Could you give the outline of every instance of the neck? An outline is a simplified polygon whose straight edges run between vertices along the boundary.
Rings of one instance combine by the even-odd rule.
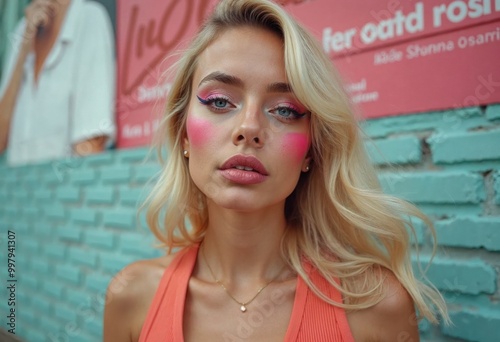
[[[253,284],[258,283],[262,284],[274,278],[282,270],[285,263],[281,256],[280,247],[281,239],[286,228],[286,222],[283,208],[273,208],[260,213],[244,213],[231,210],[226,210],[209,203],[208,207],[210,220],[202,247],[206,261],[212,269],[216,278],[226,284]]]

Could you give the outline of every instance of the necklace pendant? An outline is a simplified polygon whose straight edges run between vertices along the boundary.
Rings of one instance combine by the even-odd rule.
[[[247,309],[245,305],[241,305],[240,310],[242,310],[240,311],[244,313],[248,310]]]

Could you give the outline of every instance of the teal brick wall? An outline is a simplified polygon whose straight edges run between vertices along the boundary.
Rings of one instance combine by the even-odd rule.
[[[153,237],[145,227],[143,218],[137,216],[137,206],[149,191],[147,183],[160,170],[154,160],[145,160],[148,149],[139,149],[110,151],[85,158],[71,158],[38,165],[10,168],[0,158],[0,248],[5,251],[8,229],[16,233],[16,333],[27,341],[99,341],[102,337],[102,319],[105,290],[112,276],[125,265],[135,260],[159,256],[161,252],[153,248]],[[370,120],[361,125],[367,136],[366,146],[373,162],[379,170],[381,183],[385,191],[412,201],[429,215],[435,223],[439,244],[437,255],[426,275],[445,295],[455,325],[434,327],[424,321],[419,325],[423,341],[500,341],[500,292],[498,288],[500,277],[500,104],[484,108],[477,107]],[[423,225],[417,222],[415,240],[421,252],[420,261],[424,269],[428,262],[432,236]],[[2,318],[7,311],[7,301],[1,301]],[[0,263],[6,265],[6,253],[1,252]],[[2,285],[0,292],[2,298],[7,298],[6,288]],[[6,285],[6,274],[3,270],[0,279]],[[127,276],[122,274],[122,282],[127,283]],[[414,255],[415,270],[417,261]]]

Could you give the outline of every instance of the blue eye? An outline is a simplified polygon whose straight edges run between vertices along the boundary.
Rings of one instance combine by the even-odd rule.
[[[282,105],[277,107],[270,111],[279,117],[277,118],[280,118],[286,120],[292,120],[299,119],[306,115],[306,111],[305,113],[300,113],[295,109],[291,107]]]
[[[201,104],[205,105],[206,106],[215,111],[219,111],[226,110],[230,109],[231,105],[230,101],[224,97],[216,96],[209,97],[205,99],[202,98],[198,96],[197,97]]]
[[[218,98],[213,100],[213,105],[217,108],[221,108],[221,109],[226,107],[228,101],[224,99],[220,98]]]
[[[277,109],[278,114],[285,117],[290,117],[291,115],[298,114],[298,113],[289,108],[285,107],[281,107]]]

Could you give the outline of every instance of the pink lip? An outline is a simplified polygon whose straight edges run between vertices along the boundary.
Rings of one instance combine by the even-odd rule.
[[[226,161],[223,164],[219,169],[223,177],[233,182],[241,184],[255,184],[263,182],[267,178],[268,173],[262,163],[256,158],[252,156],[242,155],[237,155],[230,158]],[[249,171],[237,169],[236,166],[248,167],[254,170]]]

